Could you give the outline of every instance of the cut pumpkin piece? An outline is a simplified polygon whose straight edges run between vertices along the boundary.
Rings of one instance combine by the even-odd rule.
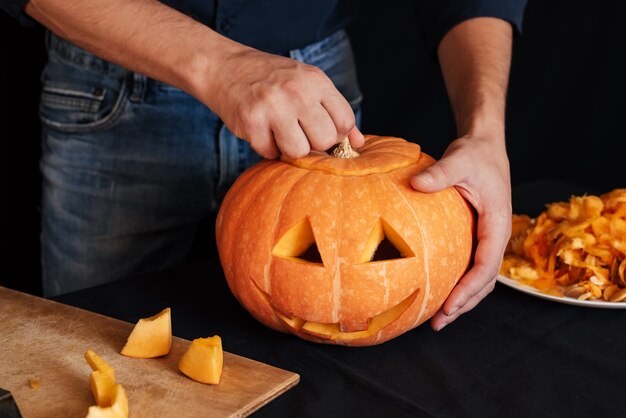
[[[111,398],[112,402],[110,406],[106,407],[99,406],[90,406],[86,418],[128,418],[128,400],[124,389],[121,384],[117,384],[112,387]]]
[[[113,403],[114,389],[116,385],[114,379],[110,375],[100,371],[95,371],[91,373],[89,381],[91,391],[98,407],[110,407]]]
[[[148,318],[140,319],[129,336],[126,344],[122,349],[121,354],[129,357],[140,358],[152,358],[167,355],[170,350],[172,342],[171,311],[169,307],[158,314]]]
[[[192,379],[202,383],[213,384],[218,384],[221,377],[223,365],[223,355],[221,338],[217,335],[212,337],[195,339],[184,354],[179,363],[179,370]]]
[[[128,418],[128,400],[123,387],[115,382],[115,372],[112,366],[91,350],[87,350],[84,354],[85,358],[93,371],[90,376],[90,386],[92,393],[97,405],[89,408],[87,418]]]
[[[89,365],[93,371],[99,371],[110,376],[113,381],[115,381],[115,372],[112,366],[111,366],[92,350],[85,351],[84,356]]]

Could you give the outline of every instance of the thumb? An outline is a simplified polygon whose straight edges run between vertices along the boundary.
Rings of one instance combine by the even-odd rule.
[[[459,183],[461,179],[461,173],[450,157],[444,157],[431,166],[412,177],[410,181],[411,185],[415,190],[428,193],[437,192],[455,185]]]
[[[357,149],[363,146],[363,145],[365,141],[364,136],[360,131],[356,125],[355,125],[349,133],[348,136],[351,147]]]

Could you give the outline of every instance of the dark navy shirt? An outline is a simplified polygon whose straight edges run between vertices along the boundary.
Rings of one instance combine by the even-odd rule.
[[[285,54],[292,49],[299,48],[320,40],[345,26],[356,14],[358,0],[162,0],[162,2],[188,15],[228,37],[239,42],[267,52]],[[427,49],[433,54],[440,40],[455,25],[465,20],[475,17],[497,17],[509,21],[518,33],[521,29],[521,24],[526,0],[415,0],[416,14]],[[31,26],[35,22],[22,11],[27,0],[0,0],[0,6],[23,24]],[[380,1],[380,7],[384,7],[384,2]]]

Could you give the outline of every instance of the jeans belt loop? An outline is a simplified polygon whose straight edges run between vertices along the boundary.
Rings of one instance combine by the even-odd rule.
[[[303,62],[303,55],[301,50],[299,49],[289,50],[289,57],[297,61],[302,62]]]
[[[132,83],[131,90],[130,101],[135,102],[143,102],[145,95],[147,81],[147,77],[139,73],[133,72],[132,75]]]

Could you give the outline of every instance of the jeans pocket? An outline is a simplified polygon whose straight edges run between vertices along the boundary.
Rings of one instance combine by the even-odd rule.
[[[66,63],[50,61],[43,72],[39,112],[42,125],[48,128],[66,133],[79,132],[89,132],[110,127],[117,121],[123,112],[126,103],[127,91],[126,79],[93,73],[85,69],[81,69]]]

